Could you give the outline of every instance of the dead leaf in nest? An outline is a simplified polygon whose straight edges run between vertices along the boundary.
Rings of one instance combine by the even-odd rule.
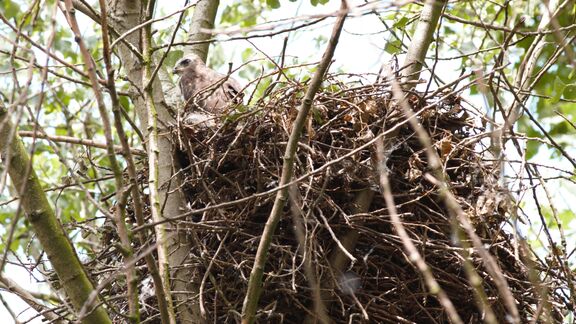
[[[358,141],[362,143],[365,143],[373,139],[374,138],[374,134],[369,128],[365,128],[365,130],[361,136],[357,138]]]
[[[420,102],[421,99],[418,95],[414,94],[410,94],[407,101],[413,107],[417,107]]]
[[[386,119],[387,119],[387,123],[394,124],[402,119],[404,115],[402,111],[398,106],[397,104],[393,104],[388,107]]]
[[[411,183],[422,177],[422,171],[418,169],[411,167],[408,170],[407,175],[407,177]]]
[[[328,115],[329,109],[323,104],[317,104],[312,107],[311,113],[311,117],[315,120],[314,121],[319,124],[323,124],[329,119]]]
[[[313,120],[312,118],[308,118],[307,120],[307,124],[306,129],[307,127],[308,138],[310,139],[314,138],[314,137],[316,133],[313,126]]]
[[[491,191],[486,191],[480,196],[479,196],[475,206],[476,214],[480,216],[482,219],[497,222],[503,221],[499,218],[494,219],[494,216],[498,216],[506,214],[510,209],[512,205],[511,202],[511,198],[509,194],[505,192],[501,191],[497,191],[489,190]]]
[[[441,156],[442,161],[445,161],[448,156],[452,150],[453,146],[452,145],[452,134],[449,134],[443,138],[439,143]]]
[[[344,115],[343,115],[342,119],[346,122],[354,123],[354,118],[352,114],[346,114]]]
[[[453,106],[450,109],[448,113],[448,114],[452,115],[456,115],[460,114],[463,110],[458,99],[458,102],[455,102]]]
[[[289,109],[289,116],[292,121],[293,121],[296,119],[299,112],[301,108],[302,103],[300,102],[297,103],[292,105],[291,105]]]
[[[421,170],[423,166],[422,160],[421,160],[417,154],[413,154],[408,160],[409,167],[407,171],[406,177],[412,182],[422,177],[423,172]]]
[[[433,118],[436,118],[437,114],[437,112],[433,109],[426,109],[419,114],[421,120],[424,121],[428,121]]]
[[[492,197],[485,195],[478,197],[478,199],[476,205],[476,214],[481,216],[484,217],[490,215],[494,212],[495,208],[495,203]]]
[[[371,118],[372,117],[377,117],[378,107],[376,100],[370,99],[369,99],[359,103],[358,106],[360,110],[362,120],[366,122],[368,122]]]

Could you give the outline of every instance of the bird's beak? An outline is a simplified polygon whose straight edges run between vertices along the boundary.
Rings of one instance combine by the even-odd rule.
[[[172,71],[172,73],[178,75],[180,71],[178,68],[174,68]]]

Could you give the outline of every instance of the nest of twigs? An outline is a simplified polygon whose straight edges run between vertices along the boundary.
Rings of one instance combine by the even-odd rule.
[[[409,236],[465,323],[482,322],[483,316],[465,272],[461,242],[454,234],[452,220],[436,187],[426,175],[430,173],[425,150],[394,100],[388,84],[359,85],[335,83],[317,94],[309,122],[302,134],[295,162],[293,179],[302,179],[291,186],[290,195],[275,233],[266,265],[257,323],[301,323],[313,319],[315,292],[319,291],[327,316],[335,323],[369,322],[376,323],[445,323],[449,318],[435,295],[430,293],[422,274],[410,260],[394,227],[379,187],[377,161],[385,163],[398,213]],[[286,144],[306,86],[299,84],[285,86],[272,92],[248,112],[232,114],[215,127],[184,126],[174,130],[175,143],[180,145],[186,196],[192,211],[229,202],[242,201],[192,215],[178,224],[179,229],[186,229],[195,244],[183,265],[196,289],[200,287],[201,298],[191,295],[190,303],[200,303],[209,323],[239,323],[242,305],[263,228],[271,210],[280,176]],[[480,134],[484,132],[475,114],[462,107],[458,95],[410,93],[407,98],[411,108],[418,113],[417,121],[426,129],[439,156],[452,192],[475,227],[485,246],[496,259],[518,307],[522,322],[529,322],[542,307],[541,292],[529,278],[530,267],[523,262],[513,235],[504,229],[512,204],[504,188],[499,187],[493,164],[484,161]],[[479,276],[486,300],[501,323],[509,319],[502,297],[478,254],[471,250],[470,259]],[[559,312],[554,306],[558,298],[551,282],[547,299],[549,315],[558,320]],[[377,156],[372,140],[384,132],[384,156]],[[372,199],[367,206],[361,197]]]

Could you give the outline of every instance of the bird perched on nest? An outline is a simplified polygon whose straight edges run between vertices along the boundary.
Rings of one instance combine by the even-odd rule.
[[[198,110],[214,114],[222,114],[230,104],[238,104],[242,102],[242,88],[238,82],[229,76],[219,73],[206,66],[200,57],[194,54],[187,54],[178,61],[173,69],[173,73],[180,76],[179,86],[186,103],[185,110],[186,112]]]

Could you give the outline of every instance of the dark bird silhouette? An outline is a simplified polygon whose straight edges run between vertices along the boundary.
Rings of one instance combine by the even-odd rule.
[[[186,102],[185,108],[186,112],[200,109],[202,111],[214,114],[222,114],[230,104],[238,104],[242,102],[242,88],[238,82],[229,76],[219,73],[206,66],[200,57],[194,54],[188,54],[181,58],[176,64],[173,70],[173,74],[180,75],[180,80],[179,84],[181,92]]]

